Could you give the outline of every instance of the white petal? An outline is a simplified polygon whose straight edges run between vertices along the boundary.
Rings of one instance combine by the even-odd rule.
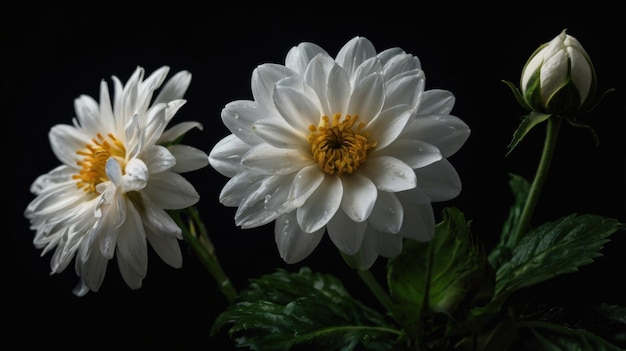
[[[409,138],[424,141],[435,146],[440,149],[441,153],[444,157],[449,157],[457,152],[464,144],[469,137],[471,131],[467,124],[457,117],[450,115],[431,115],[427,116],[420,116],[410,122],[400,138]]]
[[[375,153],[376,156],[385,155],[392,156],[402,161],[414,169],[427,166],[442,159],[442,156],[438,148],[428,143],[419,140],[407,139],[401,139],[396,141],[387,147]]]
[[[145,194],[159,207],[167,210],[182,209],[195,204],[199,199],[199,195],[191,184],[182,176],[173,172],[168,171],[152,175],[145,189]]]
[[[310,62],[303,75],[305,81],[316,93],[319,98],[322,108],[323,114],[332,115],[332,112],[329,112],[328,97],[332,97],[334,101],[341,98],[336,96],[333,90],[336,86],[329,84],[329,77],[331,72],[334,68],[338,68],[343,72],[347,86],[345,96],[349,96],[350,87],[349,80],[346,73],[336,63],[329,55],[316,55]],[[330,83],[334,83],[331,79]],[[344,111],[343,110],[334,110],[337,111]]]
[[[399,105],[383,111],[377,116],[367,125],[365,130],[370,134],[367,140],[375,141],[376,145],[373,150],[378,150],[384,148],[395,140],[401,133],[404,129],[411,116],[410,106],[406,105]]]
[[[127,285],[132,289],[137,289],[141,287],[142,281],[146,274],[148,265],[147,244],[144,230],[140,216],[134,206],[127,206],[128,212],[127,219],[124,224],[120,229],[120,233],[118,237],[116,255],[120,272]]]
[[[371,227],[367,226],[361,246],[358,251],[350,259],[350,263],[354,268],[364,270],[370,269],[378,258],[378,252],[384,235],[376,232]]]
[[[125,193],[131,191],[141,191],[146,185],[150,177],[149,173],[148,168],[144,162],[138,159],[131,159],[126,165],[125,169],[125,173],[123,177],[123,182],[122,191]]]
[[[394,192],[410,189],[415,187],[417,183],[417,179],[413,169],[403,162],[391,156],[382,156],[378,157],[367,158],[367,161],[358,168],[357,172],[371,179],[379,190]]]
[[[155,105],[150,108],[145,116],[145,121],[141,127],[144,140],[143,145],[150,145],[157,144],[158,140],[160,140],[163,133],[168,124],[167,113],[167,104],[158,104],[160,105]]]
[[[390,193],[381,191],[378,195],[375,205],[367,222],[375,229],[380,232],[389,234],[390,233],[397,233],[401,228],[404,215],[405,215],[403,210],[402,205],[394,193]]]
[[[381,234],[382,241],[379,246],[379,254],[384,257],[389,258],[396,257],[401,254],[403,246],[403,237],[398,235],[391,235]]]
[[[319,99],[312,89],[305,84],[300,77],[291,77],[281,80],[276,84],[273,97],[274,104],[280,114],[288,124],[298,131],[308,131],[309,125],[317,125],[323,113]]]
[[[183,173],[197,170],[206,166],[209,164],[209,159],[207,154],[203,151],[197,148],[191,146],[180,144],[169,146],[168,149],[176,159],[176,164],[170,170],[177,173]]]
[[[455,98],[451,91],[439,89],[432,89],[423,92],[422,97],[417,114],[419,116],[429,115],[434,114],[445,115],[450,113],[455,103]]]
[[[172,154],[169,149],[159,145],[155,145],[147,148],[141,153],[140,158],[145,161],[145,162],[148,167],[149,173],[158,173],[167,170],[171,168],[177,163],[177,159]]]
[[[399,48],[390,48],[378,54],[378,56],[384,64],[384,76],[387,81],[391,80],[410,71],[421,70],[422,67],[419,58],[413,55],[407,53],[403,50]]]
[[[336,214],[341,202],[343,191],[341,182],[339,177],[331,176],[325,176],[323,181],[308,198],[304,204],[297,209],[297,219],[302,230],[309,233],[314,232],[325,226],[332,217]],[[293,183],[299,182],[298,180]]]
[[[288,196],[288,202],[285,206],[290,206],[294,208],[302,205],[320,185],[325,180],[324,172],[320,169],[318,165],[314,165],[305,167],[299,171],[296,175]]]
[[[151,235],[147,234],[147,239],[150,244],[157,254],[165,263],[174,268],[182,268],[182,256],[180,248],[178,241],[175,237],[166,237]]]
[[[540,80],[542,103],[547,102],[551,95],[556,92],[567,78],[569,73],[568,54],[563,50],[559,50],[545,61],[541,67],[540,72]]]
[[[443,159],[426,167],[415,170],[420,188],[424,193],[428,195],[433,202],[448,201],[458,196],[461,191],[462,187],[460,178],[454,167],[450,163],[447,159]]]
[[[246,228],[252,228],[267,224],[283,213],[294,210],[287,201],[292,182],[295,174],[286,176],[279,175],[268,177],[254,188],[243,198],[235,215],[235,219],[236,225]]]
[[[48,188],[52,186],[67,186],[72,183],[75,187],[76,182],[72,179],[72,175],[75,174],[76,170],[75,168],[71,168],[66,165],[60,165],[46,173],[39,176],[33,182],[29,190],[31,192],[35,195],[39,195],[43,190]]]
[[[183,239],[182,234],[182,230],[166,211],[154,205],[149,198],[142,195],[142,220],[144,226],[151,236],[157,236],[167,238]]]
[[[201,130],[204,128],[201,123],[189,121],[185,122],[179,123],[169,128],[162,133],[159,138],[156,142],[158,144],[165,144],[170,142],[174,142],[177,139],[182,136],[189,131],[194,128]]]
[[[235,135],[244,142],[251,145],[257,144],[262,142],[262,139],[257,136],[252,126],[256,121],[267,118],[256,102],[243,100],[229,102],[221,111],[221,118],[225,126]]]
[[[88,286],[91,291],[97,292],[99,289],[104,279],[106,272],[108,260],[95,248],[91,248],[90,252],[86,260],[76,260],[76,272],[83,279],[86,286]]]
[[[101,118],[98,104],[92,97],[85,95],[81,95],[80,97],[74,100],[74,108],[78,122],[85,131],[87,131],[87,134],[94,135],[102,131],[103,120]]]
[[[292,211],[277,218],[275,222],[275,239],[280,256],[285,262],[291,264],[299,262],[306,258],[318,245],[322,238],[326,228],[322,228],[314,232],[308,233],[301,230],[296,218],[296,212]]]
[[[250,145],[244,142],[232,133],[219,141],[210,152],[208,158],[210,165],[223,175],[227,177],[234,177],[241,169],[241,160],[244,154],[250,149]]]
[[[127,206],[129,205],[123,196],[117,196],[114,200],[107,204],[108,206],[103,207],[104,216],[102,221],[99,224],[101,228],[97,237],[97,243],[100,253],[108,260],[114,256],[115,250],[120,229],[125,223],[128,212]]]
[[[325,97],[328,103],[325,107],[328,109],[323,113],[331,118],[336,113],[346,114],[350,113],[348,109],[352,92],[352,86],[351,88],[350,78],[345,70],[337,64],[334,64],[329,74]]]
[[[376,56],[376,52],[372,43],[366,38],[357,36],[349,41],[341,48],[336,57],[336,61],[347,71],[350,76],[352,76],[361,63],[372,57]]]
[[[316,44],[308,42],[303,42],[291,48],[288,52],[285,59],[285,66],[293,70],[299,74],[304,75],[305,71],[314,57],[319,56],[324,56],[329,57],[326,51]]]
[[[153,104],[157,104],[163,102],[167,103],[174,100],[181,99],[184,95],[189,87],[192,76],[188,71],[183,70],[178,72],[168,80],[165,84],[161,89]]]
[[[363,79],[362,79],[354,89],[347,112],[353,116],[357,115],[361,121],[367,124],[368,123],[381,112],[383,106],[385,93],[384,83],[381,74],[373,74]]]
[[[421,95],[424,89],[424,72],[420,69],[404,72],[386,83],[385,88],[385,108],[386,108],[398,105],[406,105],[413,106],[417,105],[421,98]]]
[[[584,53],[584,50],[581,51],[571,47],[566,49],[570,57],[571,69],[571,77],[580,94],[581,104],[586,100],[590,90],[593,74],[591,67]]]
[[[254,146],[242,157],[242,164],[254,171],[269,175],[280,174],[288,174],[298,171],[304,167],[315,164],[309,152],[304,152],[297,149],[290,149],[276,148],[266,143]]]
[[[363,222],[368,218],[376,201],[378,191],[372,181],[365,177],[356,173],[342,177],[343,187],[343,197],[341,201],[341,208],[352,221],[357,222]]]
[[[307,139],[308,136],[290,126],[281,119],[265,119],[257,122],[251,127],[257,135],[265,142],[277,148],[299,148],[303,150],[311,149]]]
[[[373,74],[379,74],[383,72],[383,65],[380,60],[377,56],[373,56],[363,62],[357,69],[352,77],[350,77],[350,81],[354,82],[354,85],[358,85],[361,81],[363,79]]]
[[[117,160],[111,156],[106,162],[105,167],[105,171],[107,176],[112,183],[116,186],[121,186],[123,182],[123,175],[121,167]]]
[[[293,70],[282,65],[266,63],[258,66],[252,73],[251,88],[254,99],[260,107],[265,107],[266,110],[270,110],[270,107],[274,105],[272,96],[273,96],[275,86],[278,81],[284,78],[297,75]]]
[[[337,211],[336,215],[329,221],[326,227],[330,238],[337,248],[344,253],[348,255],[354,255],[361,247],[367,226],[366,222],[355,223],[342,211]]]
[[[54,125],[49,132],[49,137],[52,150],[58,159],[65,164],[71,167],[77,167],[76,164],[80,159],[76,152],[82,150],[86,149],[87,145],[91,144],[91,139],[79,130],[74,127],[67,125]]]
[[[226,184],[220,193],[219,200],[223,205],[228,206],[235,207],[239,205],[243,199],[256,189],[259,185],[268,176],[256,173],[244,171],[233,176]]]
[[[414,189],[409,191],[396,194],[402,205],[404,213],[402,228],[397,235],[422,242],[430,241],[433,237],[435,232],[435,219],[433,209],[431,203],[425,203],[427,197],[420,190]]]

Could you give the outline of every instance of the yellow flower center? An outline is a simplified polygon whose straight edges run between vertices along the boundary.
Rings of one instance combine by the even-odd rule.
[[[105,169],[106,163],[110,157],[114,157],[120,163],[122,170],[125,168],[125,146],[113,135],[108,133],[108,139],[98,132],[97,139],[92,139],[92,144],[87,144],[86,149],[77,151],[77,154],[83,157],[82,161],[77,162],[78,166],[82,167],[78,174],[73,175],[73,179],[77,180],[77,187],[87,192],[96,192],[96,185],[100,183],[108,180]]]
[[[376,142],[368,143],[369,133],[363,132],[364,122],[357,122],[358,116],[354,116],[346,115],[342,121],[341,114],[334,114],[331,122],[328,116],[323,116],[319,126],[309,125],[310,134],[308,140],[310,145],[313,158],[326,173],[331,174],[340,173],[338,174],[351,173],[357,169],[359,165],[365,161],[368,150],[376,145]]]

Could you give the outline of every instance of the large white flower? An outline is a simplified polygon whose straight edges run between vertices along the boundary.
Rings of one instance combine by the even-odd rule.
[[[183,122],[165,131],[174,114],[187,102],[182,98],[190,83],[191,74],[183,70],[170,78],[152,102],[153,94],[163,84],[170,67],[163,66],[144,80],[144,68],[138,67],[124,86],[117,77],[113,76],[114,94],[111,99],[106,81],[101,82],[99,104],[92,97],[84,95],[75,100],[76,117],[71,125],[57,125],[51,128],[49,135],[52,150],[62,164],[48,173],[38,177],[31,187],[31,192],[37,196],[27,207],[25,215],[36,232],[33,243],[38,248],[43,248],[42,256],[55,248],[51,261],[51,274],[63,271],[75,257],[75,271],[81,280],[74,290],[75,295],[83,296],[90,290],[97,292],[105,276],[108,260],[116,256],[121,276],[131,289],[140,288],[147,271],[148,260],[147,241],[166,263],[173,267],[181,267],[183,260],[177,240],[182,239],[181,230],[165,210],[183,209],[196,203],[200,198],[193,186],[180,174],[208,166],[207,153],[193,147],[172,142],[193,128],[203,128],[198,122]]]
[[[275,220],[275,240],[281,256],[286,263],[296,263],[307,257],[316,247],[326,231],[336,247],[350,257],[351,264],[362,269],[370,268],[379,255],[392,258],[401,252],[404,237],[426,242],[434,236],[435,220],[431,202],[448,200],[457,196],[462,188],[457,172],[447,159],[465,143],[470,133],[468,126],[458,118],[449,114],[455,102],[454,96],[446,90],[424,90],[425,78],[418,58],[396,47],[377,53],[372,43],[364,37],[356,37],[345,44],[334,59],[317,44],[305,42],[289,50],[284,64],[262,64],[253,71],[251,87],[254,100],[233,101],[225,106],[221,115],[224,124],[232,133],[218,142],[209,154],[209,162],[218,172],[230,178],[220,193],[220,203],[237,208],[234,223],[243,228],[257,227]]]

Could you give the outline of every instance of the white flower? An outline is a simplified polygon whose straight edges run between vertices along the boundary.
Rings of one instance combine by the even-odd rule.
[[[424,76],[419,59],[399,48],[388,49],[377,54],[372,43],[364,37],[355,37],[342,48],[334,59],[322,48],[312,43],[302,43],[288,51],[285,64],[262,64],[253,71],[251,88],[254,100],[233,101],[225,106],[221,114],[224,124],[232,133],[217,143],[209,154],[209,163],[220,173],[230,178],[220,194],[220,203],[237,208],[234,222],[243,228],[257,227],[275,221],[275,240],[282,259],[288,263],[296,263],[307,257],[316,247],[326,231],[337,248],[350,257],[352,265],[365,269],[370,267],[380,255],[392,258],[401,252],[403,237],[427,242],[434,235],[435,221],[431,202],[448,200],[457,196],[462,188],[459,176],[447,159],[463,145],[470,133],[468,126],[458,118],[449,114],[456,99],[450,92],[442,90],[424,90]]]
[[[575,112],[594,98],[596,86],[596,79],[595,70],[587,53],[578,40],[563,30],[560,34],[553,38],[550,42],[542,44],[531,56],[522,70],[520,89],[525,101],[533,110],[551,113],[561,113],[570,114]]]
[[[196,203],[200,198],[193,186],[179,174],[208,166],[207,153],[190,146],[171,143],[191,129],[203,127],[198,122],[183,122],[165,131],[174,114],[187,102],[182,98],[190,83],[191,75],[188,71],[181,71],[169,79],[152,103],[153,94],[163,83],[170,68],[163,66],[144,80],[144,68],[138,67],[124,86],[117,77],[113,76],[114,94],[111,100],[107,83],[103,80],[100,86],[100,104],[89,96],[83,95],[75,100],[76,117],[71,125],[57,125],[51,128],[49,135],[52,150],[62,164],[48,173],[38,177],[31,187],[31,192],[37,196],[27,207],[25,214],[36,232],[33,243],[38,248],[43,248],[42,255],[54,249],[51,261],[51,273],[62,272],[75,257],[75,270],[81,281],[73,292],[81,297],[90,290],[97,292],[105,276],[108,260],[116,256],[121,276],[131,289],[140,288],[147,271],[147,241],[166,263],[173,267],[181,267],[183,259],[177,241],[182,238],[181,230],[165,210],[183,209]]]

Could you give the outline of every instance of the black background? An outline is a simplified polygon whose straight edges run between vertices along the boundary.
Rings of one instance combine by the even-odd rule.
[[[512,199],[508,186],[509,171],[531,178],[541,151],[544,127],[535,129],[507,159],[506,147],[523,113],[502,79],[518,84],[521,70],[531,52],[566,28],[588,51],[596,67],[600,91],[616,88],[597,110],[583,119],[594,127],[601,141],[596,148],[588,131],[562,125],[553,164],[533,221],[536,225],[574,212],[599,214],[625,221],[624,127],[625,101],[623,38],[623,10],[607,8],[598,13],[584,12],[572,16],[559,12],[515,19],[513,10],[491,9],[493,14],[452,18],[444,10],[410,12],[405,7],[368,15],[354,13],[288,14],[239,13],[234,10],[214,11],[180,7],[146,12],[66,13],[56,9],[39,16],[16,14],[18,20],[2,27],[2,118],[9,123],[4,135],[3,202],[9,204],[7,223],[0,243],[2,262],[2,310],[1,314],[0,345],[62,347],[68,349],[133,346],[152,347],[234,349],[225,333],[209,337],[212,321],[227,305],[212,279],[182,241],[184,260],[183,269],[170,268],[151,252],[148,273],[142,288],[132,292],[119,277],[115,261],[111,261],[101,291],[78,298],[70,293],[77,281],[72,264],[61,274],[49,276],[50,253],[42,257],[32,244],[33,233],[22,213],[34,196],[28,190],[34,178],[58,165],[48,143],[48,130],[57,123],[69,124],[74,115],[73,100],[83,93],[98,99],[100,81],[115,75],[125,82],[139,64],[149,73],[163,65],[171,66],[171,73],[188,69],[193,76],[185,104],[172,123],[188,120],[200,121],[205,129],[188,132],[186,142],[209,152],[216,142],[229,133],[220,120],[220,110],[230,100],[251,99],[250,78],[254,67],[265,62],[283,63],[287,50],[305,40],[319,44],[334,56],[345,42],[357,35],[368,37],[379,51],[396,45],[419,57],[426,75],[426,89],[442,88],[453,92],[457,100],[452,113],[464,120],[473,131],[466,145],[450,159],[460,173],[464,188],[458,199],[434,205],[437,217],[444,206],[458,206],[472,222],[472,232],[488,247],[494,244]],[[219,205],[218,194],[227,180],[209,166],[186,175],[202,196],[198,205],[217,250],[220,261],[238,289],[246,287],[248,280],[284,267],[292,271],[304,266],[340,276],[355,298],[377,305],[355,274],[346,268],[327,236],[314,253],[298,265],[286,265],[280,260],[273,238],[273,225],[245,230],[234,227],[234,209]],[[605,302],[624,306],[626,269],[624,233],[615,233],[595,263],[521,293],[526,299],[563,305]],[[373,270],[381,275],[385,261],[380,258]]]

